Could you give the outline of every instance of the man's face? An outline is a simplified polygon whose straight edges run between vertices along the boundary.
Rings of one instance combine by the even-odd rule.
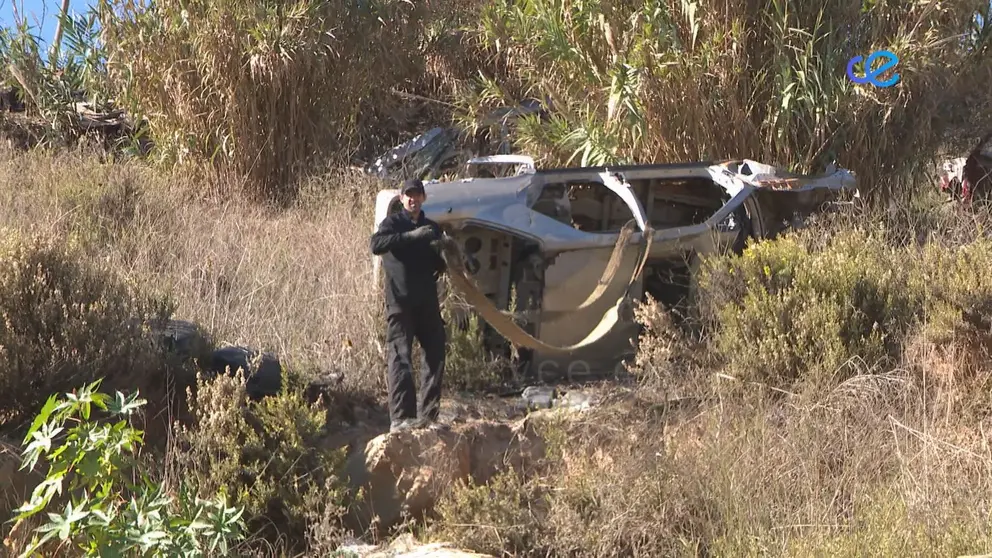
[[[401,195],[401,202],[407,211],[414,215],[419,215],[422,205],[426,198],[425,194],[417,192],[410,193]]]

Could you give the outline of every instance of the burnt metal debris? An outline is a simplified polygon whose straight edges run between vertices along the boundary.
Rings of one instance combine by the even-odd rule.
[[[437,178],[446,173],[464,172],[468,160],[481,156],[510,154],[510,138],[512,128],[518,119],[531,115],[542,117],[547,114],[544,103],[534,100],[527,100],[519,105],[502,107],[495,109],[479,120],[471,130],[457,127],[434,127],[388,150],[364,168],[365,172],[387,180],[402,180],[413,177],[427,180]]]
[[[978,141],[976,145],[966,157],[955,158],[945,162],[942,167],[940,177],[940,189],[955,199],[964,202],[970,202],[976,199],[987,199],[992,189],[992,132],[989,132]]]

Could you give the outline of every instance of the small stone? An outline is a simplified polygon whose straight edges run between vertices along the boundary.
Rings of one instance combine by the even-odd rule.
[[[593,407],[597,402],[597,398],[587,393],[575,392],[569,392],[554,402],[556,407],[579,411],[584,411]]]
[[[551,408],[557,395],[557,391],[554,387],[546,386],[531,386],[524,389],[521,397],[524,401],[528,409],[547,409]]]

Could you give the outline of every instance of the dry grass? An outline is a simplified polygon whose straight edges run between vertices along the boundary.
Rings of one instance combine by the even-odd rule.
[[[150,6],[131,0],[105,0],[100,2],[108,59],[108,80],[117,97],[139,116],[146,116],[160,155],[169,162],[198,164],[208,162],[236,177],[250,193],[286,201],[292,199],[297,180],[327,158],[348,162],[354,151],[386,148],[392,133],[407,123],[387,121],[397,103],[393,88],[429,95],[450,91],[465,69],[438,52],[437,43],[451,44],[446,34],[459,14],[472,9],[472,2],[453,1],[425,4],[381,0],[360,4],[335,4],[301,0],[281,4],[243,0],[181,2],[168,0]]]
[[[372,266],[367,244],[371,220],[369,205],[357,205],[349,192],[372,192],[374,184],[362,176],[339,175],[312,180],[308,201],[281,213],[235,201],[215,201],[204,196],[195,179],[157,173],[137,163],[104,165],[85,155],[49,154],[6,155],[0,164],[0,219],[11,227],[29,230],[77,245],[100,264],[147,290],[169,293],[177,305],[175,317],[201,323],[216,339],[276,351],[287,366],[305,371],[343,371],[350,386],[375,391],[382,385],[377,339],[379,326],[378,292],[371,280]]]
[[[636,395],[553,426],[548,432],[552,448],[543,466],[524,477],[504,476],[483,487],[457,487],[440,504],[441,518],[428,533],[473,549],[506,556],[708,556],[719,555],[832,556],[981,555],[992,545],[988,419],[991,413],[987,277],[990,270],[987,210],[940,209],[916,199],[888,218],[876,212],[828,219],[805,232],[751,249],[743,258],[723,258],[710,264],[730,275],[702,283],[709,305],[724,309],[698,346],[677,331],[659,308],[648,303],[637,314],[646,325],[636,369],[643,381]],[[924,246],[907,222],[930,224],[930,242]],[[672,397],[693,403],[679,407],[651,402]]]
[[[992,507],[988,480],[992,465],[984,418],[962,414],[954,401],[970,389],[962,385],[925,388],[921,378],[904,372],[859,375],[816,397],[787,396],[754,386],[728,395],[724,387],[713,384],[713,371],[695,370],[696,385],[711,385],[692,394],[704,400],[698,410],[659,417],[657,409],[624,401],[563,424],[551,432],[555,444],[544,469],[527,478],[504,476],[486,486],[457,488],[440,504],[441,517],[429,534],[499,556],[757,556],[891,556],[924,555],[954,556],[987,553],[992,537],[987,518]]]
[[[740,309],[737,320],[709,326],[706,337],[689,342],[656,307],[646,306],[638,314],[649,323],[637,363],[644,383],[634,399],[621,398],[576,419],[549,425],[549,459],[528,477],[501,476],[485,486],[453,490],[428,533],[477,550],[518,555],[941,555],[980,554],[992,543],[988,520],[991,458],[986,424],[991,406],[988,327],[983,328],[992,248],[984,234],[985,216],[939,207],[924,199],[908,203],[888,217],[878,214],[826,219],[805,233],[757,248],[741,258],[714,263],[735,271],[741,290],[719,280],[706,285],[712,305]],[[369,207],[357,202],[379,185],[363,177],[338,173],[309,181],[306,196],[290,209],[278,210],[209,198],[196,178],[162,174],[135,163],[104,165],[85,155],[7,154],[0,163],[0,218],[9,226],[74,244],[96,262],[142,288],[170,293],[178,305],[176,316],[200,322],[219,338],[276,350],[293,369],[341,368],[351,388],[381,396],[383,368],[376,343],[381,323],[368,252]],[[280,455],[293,460],[297,433],[277,426],[290,418],[312,430],[322,420],[289,397],[272,404]],[[774,331],[769,321],[803,316],[813,325],[732,345],[718,342],[743,331]],[[329,546],[341,534],[331,511],[327,523],[308,518]],[[756,342],[783,358],[759,370],[751,366]],[[818,364],[802,350],[810,344],[832,348]],[[697,402],[680,412],[658,402],[670,397]],[[290,492],[286,504],[310,506],[307,494]],[[835,327],[813,327],[821,315],[835,316]],[[887,268],[905,289],[897,290],[883,280]],[[865,219],[889,226],[859,231]],[[801,301],[798,312],[772,302]],[[928,246],[917,243],[928,230],[934,234]],[[211,467],[204,467],[200,480],[209,484]],[[860,358],[885,353],[887,362]],[[251,463],[266,461],[262,450]],[[879,338],[871,320],[884,328]],[[760,300],[775,312],[761,312]]]

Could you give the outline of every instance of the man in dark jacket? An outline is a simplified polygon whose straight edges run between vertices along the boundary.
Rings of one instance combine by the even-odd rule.
[[[370,239],[371,253],[382,256],[382,266],[385,273],[385,295],[387,322],[386,340],[388,355],[387,383],[392,431],[431,425],[438,420],[446,349],[446,333],[441,314],[436,281],[446,270],[445,262],[435,245],[442,233],[438,224],[427,218],[421,208],[427,196],[423,184],[419,179],[410,179],[402,184],[400,197],[404,210],[386,217]],[[411,358],[413,337],[417,338],[423,353],[419,405],[412,374]]]

